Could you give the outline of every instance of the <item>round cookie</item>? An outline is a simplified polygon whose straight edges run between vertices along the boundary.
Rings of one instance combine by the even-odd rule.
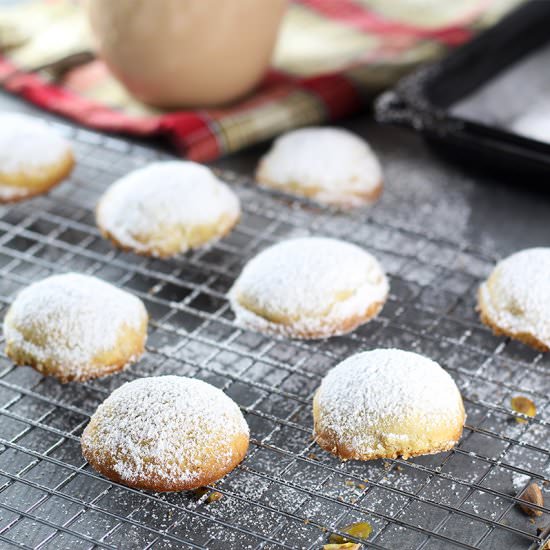
[[[377,199],[382,191],[382,172],[379,161],[365,140],[345,129],[312,127],[291,131],[278,138],[269,152],[261,160],[255,177],[261,185],[282,191],[313,199],[319,202],[341,207],[356,207],[371,203]]]
[[[143,352],[146,338],[148,317],[143,303],[136,297],[114,286],[93,277],[75,273],[69,273],[50,277],[30,285],[19,293],[6,314],[3,325],[7,356],[17,364],[31,366],[46,376],[53,376],[62,382],[82,381],[107,375],[123,369],[130,363],[136,361]]]
[[[230,301],[238,324],[260,332],[304,339],[322,338],[347,333],[376,316],[385,302],[389,288],[386,277],[378,261],[364,250],[353,244],[330,238],[308,237],[287,240],[271,246],[249,261],[229,292]]]
[[[17,113],[0,113],[0,203],[14,202],[46,192],[66,178],[72,170],[74,163],[74,158],[70,144],[55,131],[40,119]]]
[[[353,355],[339,364],[326,375],[315,395],[313,404],[314,434],[317,442],[322,448],[344,460],[352,459],[365,460],[384,458],[408,457],[439,452],[451,449],[460,439],[465,418],[463,403],[458,388],[450,376],[435,362],[421,355],[396,349],[378,349]]]
[[[81,443],[83,455],[93,468],[110,479],[135,488],[157,491],[177,491],[194,489],[216,481],[235,468],[246,455],[249,442],[248,426],[237,405],[220,390],[202,381],[178,376],[163,376],[135,380],[125,384],[113,392],[97,409],[83,433]]]
[[[152,163],[125,176],[113,184],[101,198],[96,211],[97,224],[102,234],[120,248],[144,255],[162,257],[171,257],[202,246],[228,234],[240,218],[240,204],[236,195],[206,167],[190,161],[166,161]]]
[[[480,287],[478,294],[478,308],[482,322],[491,327],[495,334],[508,336],[521,341],[542,351],[550,351],[550,248],[533,248],[518,252],[499,262],[488,278]]]

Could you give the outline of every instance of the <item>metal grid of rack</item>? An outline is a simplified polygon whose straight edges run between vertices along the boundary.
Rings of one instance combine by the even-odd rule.
[[[75,270],[92,274],[130,290],[143,299],[151,317],[147,353],[138,364],[115,376],[82,384],[61,385],[27,368],[14,367],[3,354],[0,359],[0,547],[52,548],[224,548],[321,548],[331,534],[356,521],[368,521],[374,529],[364,547],[430,550],[456,548],[542,548],[546,542],[534,523],[517,508],[518,496],[530,480],[539,483],[547,496],[550,492],[550,358],[519,344],[495,337],[479,323],[474,308],[476,287],[495,261],[464,243],[441,239],[376,219],[376,210],[342,214],[255,188],[254,184],[233,174],[223,173],[241,197],[244,210],[241,223],[229,237],[211,247],[170,262],[144,258],[116,251],[98,235],[92,213],[99,194],[117,177],[163,154],[60,124],[75,144],[78,163],[72,178],[47,196],[0,209],[0,303],[3,313],[19,288],[53,273]],[[251,428],[251,448],[244,462],[214,487],[223,497],[213,503],[192,493],[154,494],[133,490],[104,479],[87,465],[80,454],[79,436],[94,409],[114,388],[138,376],[177,374],[197,377],[220,387],[239,403]],[[317,448],[311,437],[311,398],[323,375],[339,361],[358,350],[391,346],[418,351],[440,362],[456,380],[464,396],[468,419],[460,445],[450,452],[415,459],[343,463]],[[324,341],[302,342],[268,337],[236,327],[225,294],[247,259],[276,240],[304,234],[322,234],[354,241],[376,254],[386,268],[391,282],[391,295],[380,316],[349,335]],[[537,416],[521,424],[509,404],[513,395],[529,396],[537,405]]]

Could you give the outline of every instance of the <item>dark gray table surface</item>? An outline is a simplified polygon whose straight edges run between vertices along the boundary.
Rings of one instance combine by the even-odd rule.
[[[380,156],[384,167],[385,175],[385,196],[389,202],[391,196],[392,210],[385,209],[384,215],[396,215],[404,225],[440,236],[463,240],[490,253],[502,256],[522,248],[550,244],[550,190],[547,194],[528,189],[527,184],[519,178],[516,186],[495,176],[480,173],[471,167],[457,164],[441,158],[419,137],[409,131],[377,125],[366,113],[341,124],[365,137]],[[246,150],[215,162],[215,166],[226,168],[245,174],[252,174],[258,158],[265,151],[267,144]],[[13,110],[31,112],[38,112],[35,108],[16,98],[0,93],[0,110]],[[152,140],[151,145],[160,146]]]

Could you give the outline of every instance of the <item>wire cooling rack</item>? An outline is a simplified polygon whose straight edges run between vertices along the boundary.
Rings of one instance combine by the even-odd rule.
[[[368,521],[374,529],[364,547],[434,550],[455,548],[512,549],[543,548],[546,535],[536,535],[548,516],[533,521],[518,509],[518,495],[531,480],[537,482],[549,499],[550,457],[549,358],[517,343],[494,337],[478,320],[474,310],[476,288],[495,260],[460,243],[406,230],[398,224],[376,221],[376,207],[366,213],[340,214],[257,189],[250,181],[224,173],[242,199],[244,211],[241,223],[229,237],[207,249],[168,262],[118,252],[100,237],[94,223],[93,208],[101,192],[117,177],[162,155],[141,147],[60,125],[75,144],[78,163],[72,178],[47,196],[0,209],[0,301],[3,313],[19,288],[51,274],[73,270],[92,274],[130,290],[143,299],[152,318],[146,355],[138,364],[115,376],[82,384],[62,385],[27,368],[15,367],[3,355],[0,360],[0,546],[45,549],[131,548],[136,549],[195,548],[230,549],[321,548],[330,535],[355,521]],[[251,428],[251,446],[246,461],[214,487],[223,497],[217,501],[191,493],[154,494],[129,489],[104,479],[84,463],[78,439],[91,414],[113,389],[136,377],[177,373],[205,380],[222,389],[240,405]],[[451,373],[463,393],[468,416],[462,440],[453,451],[416,459],[342,463],[318,448],[312,440],[311,398],[325,372],[339,361],[358,350],[390,346],[417,351],[437,360]],[[354,241],[376,254],[390,275],[391,294],[380,316],[352,334],[324,341],[302,342],[271,338],[235,327],[225,294],[247,260],[274,241],[304,234],[322,234]],[[537,416],[521,424],[509,404],[514,395],[526,395],[537,404]]]

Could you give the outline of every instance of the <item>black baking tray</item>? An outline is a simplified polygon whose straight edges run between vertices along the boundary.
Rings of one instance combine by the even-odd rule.
[[[471,165],[498,170],[507,174],[530,173],[546,177],[550,175],[550,125],[548,139],[526,137],[514,131],[514,121],[547,100],[550,111],[550,0],[534,0],[523,5],[490,29],[435,64],[423,68],[400,81],[394,89],[381,95],[374,104],[377,121],[411,128],[421,133],[441,150]]]

